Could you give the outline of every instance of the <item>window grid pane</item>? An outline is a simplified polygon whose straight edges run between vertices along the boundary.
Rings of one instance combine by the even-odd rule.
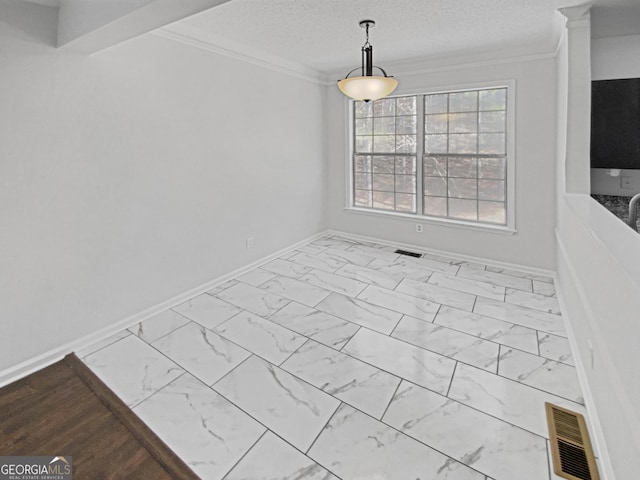
[[[371,102],[362,102],[358,101],[354,103],[354,112],[353,201],[353,206],[410,213],[417,213],[417,166],[416,158],[417,146],[417,96],[385,98]]]
[[[424,151],[422,168],[423,184],[423,214],[477,222],[500,224],[506,224],[506,128],[507,88],[502,88],[433,94],[424,96]]]
[[[422,189],[422,206],[420,214],[482,223],[506,225],[507,113],[507,87],[386,98],[370,102],[355,102],[353,112],[353,206],[418,214],[417,203],[418,188]],[[417,123],[417,103],[422,102],[424,123]],[[424,136],[424,143],[415,141],[418,134]],[[416,153],[420,153],[421,161],[416,164]]]
[[[506,221],[506,184],[505,180],[506,158],[481,158],[459,155],[454,156],[427,155],[423,156],[423,211],[424,215],[479,222],[504,225]],[[487,175],[498,176],[502,179],[489,179],[482,175],[482,165]]]

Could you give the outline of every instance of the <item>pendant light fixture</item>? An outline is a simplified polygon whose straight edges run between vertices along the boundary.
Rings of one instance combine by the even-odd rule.
[[[361,28],[365,28],[366,32],[366,41],[361,50],[362,54],[362,63],[361,67],[357,67],[347,74],[345,78],[338,81],[338,86],[345,95],[355,100],[363,100],[366,102],[384,97],[392,93],[397,86],[398,82],[392,77],[387,75],[385,71],[381,68],[373,65],[373,48],[369,41],[369,28],[375,26],[374,20],[363,20],[358,23]],[[348,77],[354,72],[361,68],[361,76],[357,77]],[[383,76],[373,76],[373,68],[379,69]]]

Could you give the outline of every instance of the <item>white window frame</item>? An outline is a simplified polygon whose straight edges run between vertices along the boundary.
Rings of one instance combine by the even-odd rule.
[[[507,88],[507,94],[506,127],[507,131],[506,160],[506,193],[505,197],[506,219],[506,224],[502,225],[432,216],[358,207],[354,206],[354,176],[353,172],[354,146],[354,124],[353,120],[354,100],[344,99],[344,114],[347,121],[345,149],[345,212],[385,218],[404,219],[409,221],[474,230],[489,231],[499,233],[512,234],[516,232],[515,171],[516,167],[515,146],[515,140],[516,80],[509,80],[450,85],[428,88],[396,91],[391,97],[400,97],[412,95],[426,95],[496,88]],[[417,134],[420,148],[416,155],[417,162],[422,165],[424,129],[424,111],[419,109]],[[418,165],[416,200],[418,204],[423,201],[422,180],[422,167]]]

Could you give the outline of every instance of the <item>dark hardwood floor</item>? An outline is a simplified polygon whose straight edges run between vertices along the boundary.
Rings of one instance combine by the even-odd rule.
[[[0,456],[24,455],[59,456],[71,456],[73,461],[73,478],[78,480],[91,479],[194,479],[198,478],[160,439],[75,356],[71,354],[55,364],[0,389]]]

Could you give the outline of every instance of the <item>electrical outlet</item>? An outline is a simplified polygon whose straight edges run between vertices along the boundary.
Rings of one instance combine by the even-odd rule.
[[[416,232],[421,233],[423,232],[423,225],[421,224],[416,224]]]
[[[250,236],[246,238],[246,248],[249,249],[253,248],[254,246],[254,238]]]
[[[624,176],[624,175],[620,177],[621,187],[623,189],[632,189],[633,187],[632,177],[630,176]]]

